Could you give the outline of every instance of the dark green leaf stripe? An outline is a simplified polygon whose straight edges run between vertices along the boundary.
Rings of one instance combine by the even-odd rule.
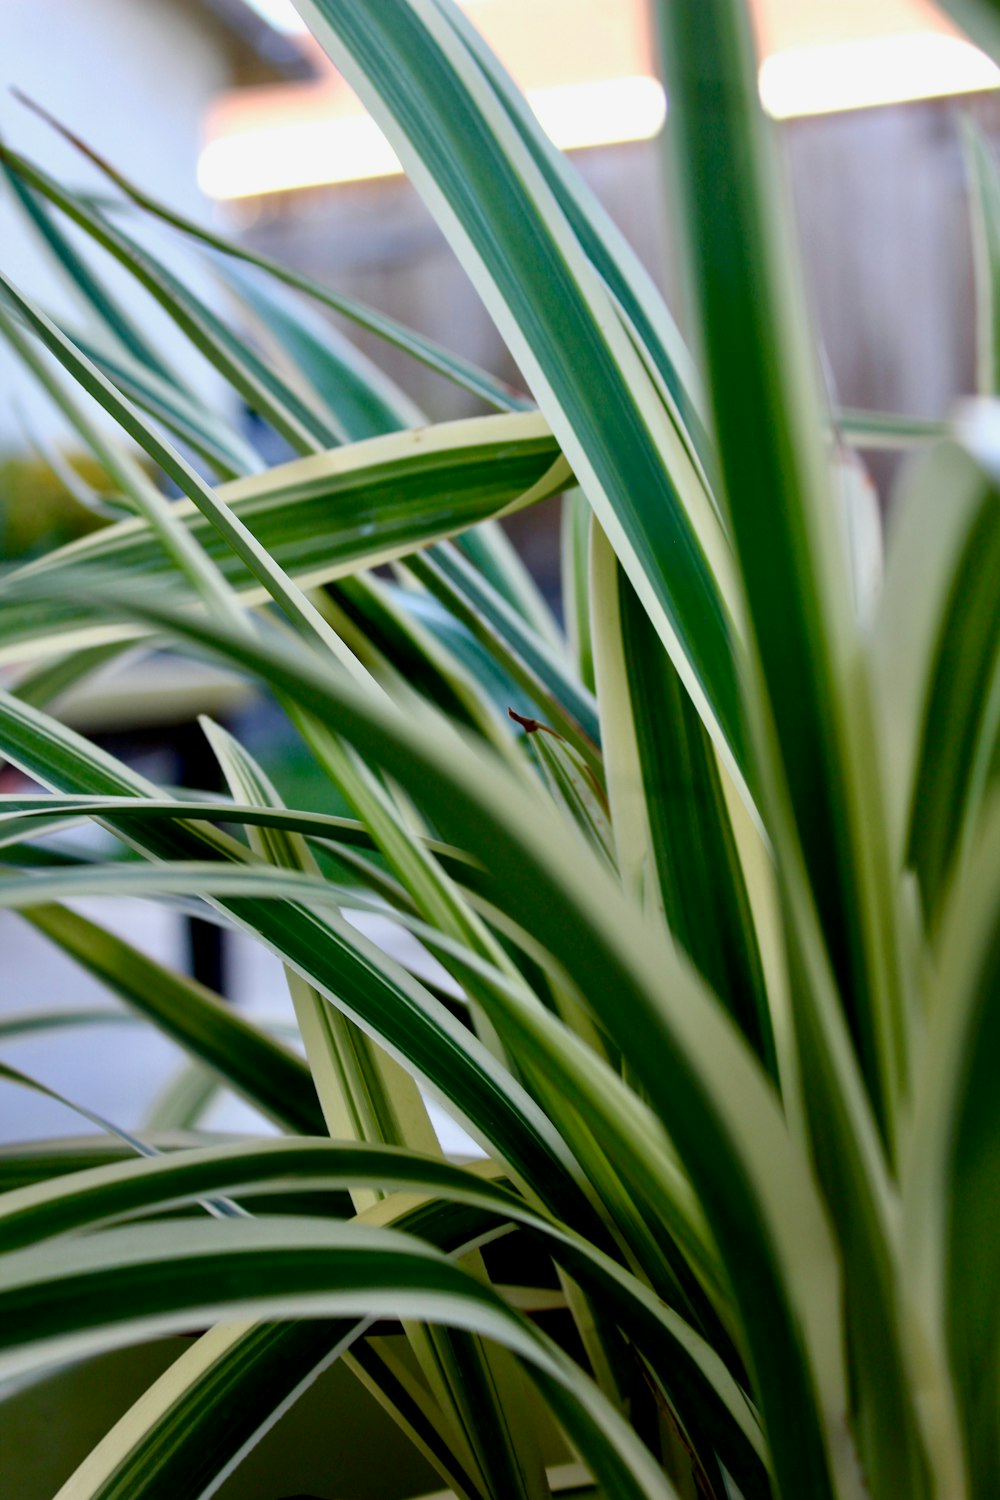
[[[887,1184],[880,1144],[871,1139],[868,1101],[858,1088],[858,1062],[891,1161],[909,1064],[905,984],[898,934],[895,872],[890,865],[866,660],[850,600],[846,565],[822,443],[814,356],[773,141],[760,107],[757,68],[749,16],[741,0],[708,0],[694,7],[660,2],[656,8],[671,115],[670,135],[690,275],[733,541],[746,594],[755,658],[754,704],[765,819],[775,852],[786,914],[796,1028],[808,1126],[819,1172],[843,1236],[859,1442],[873,1492],[925,1494],[927,1473],[916,1413],[901,1354]],[[776,1472],[789,1494],[823,1492],[810,1455],[788,1429],[774,1442]],[[853,1047],[842,1034],[845,1016]]]
[[[71,1173],[133,1160],[135,1152],[109,1137],[75,1135],[67,1138],[55,1138],[10,1144],[0,1149],[0,1191],[5,1193]],[[186,1148],[228,1143],[227,1137],[199,1131],[197,1137],[183,1128],[144,1132],[144,1141],[157,1154]]]
[[[776,1077],[776,1060],[769,1004],[744,881],[713,747],[674,669],[658,641],[624,573],[620,571],[618,596],[623,670],[627,680],[657,878],[668,926],[758,1053],[771,1075]]]
[[[1000,595],[995,584],[1000,573],[1000,495],[984,476],[981,485],[981,501],[954,566],[949,594],[938,620],[938,635],[923,716],[923,727],[912,799],[907,861],[918,872],[927,925],[935,929],[975,783],[976,757],[991,748],[981,744],[982,735],[989,732],[1000,641]]]
[[[51,819],[110,818],[123,822],[133,819],[140,824],[146,820],[201,821],[219,824],[239,824],[276,828],[348,846],[370,850],[374,847],[371,836],[363,824],[356,820],[333,815],[231,802],[160,800],[148,798],[54,797],[21,797],[15,794],[0,795],[0,840],[5,840],[12,825],[23,837],[41,822]],[[458,867],[471,865],[471,860],[457,848],[429,839],[426,845],[437,857]]]
[[[964,444],[944,443],[919,467],[896,521],[875,637],[887,787],[891,789],[890,822],[899,861],[917,871],[925,925],[935,931],[953,866],[967,851],[984,799],[989,791],[1000,717],[1000,624],[993,581],[997,564],[996,524],[998,503],[995,411],[982,406],[956,429]]]
[[[562,153],[551,144],[522,95],[470,20],[448,0],[438,0],[438,7],[449,20],[486,75],[584,250],[631,322],[669,390],[685,433],[702,463],[709,467],[713,462],[710,439],[700,407],[703,399],[694,365],[660,293],[640,261],[606,211]]]
[[[695,11],[659,4],[663,59],[674,119],[671,134],[723,476],[730,521],[743,579],[772,729],[760,750],[764,774],[781,776],[780,797],[787,788],[826,943],[880,1122],[891,1142],[894,1094],[905,1082],[900,962],[894,943],[887,852],[882,843],[881,798],[863,667],[853,635],[845,561],[820,439],[814,359],[806,338],[808,318],[782,213],[778,172],[758,98],[756,65],[745,7],[734,0],[712,0]],[[769,809],[772,838],[778,838],[777,808]]]
[[[978,839],[962,876],[951,883],[935,951],[935,974],[930,996],[929,1026],[915,1098],[914,1126],[905,1182],[905,1241],[912,1297],[923,1324],[941,1409],[939,1438],[947,1438],[952,1422],[961,1430],[961,1459],[940,1439],[935,1445],[942,1493],[989,1495],[1000,1483],[1000,1371],[995,1356],[1000,1334],[1000,1097],[993,1067],[1000,1039],[1000,803],[994,793],[980,821]]]

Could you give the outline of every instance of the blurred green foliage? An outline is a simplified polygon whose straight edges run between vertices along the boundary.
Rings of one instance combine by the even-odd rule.
[[[5,559],[22,558],[93,531],[105,524],[104,517],[71,491],[66,481],[42,458],[9,452],[0,457],[0,553]],[[84,454],[74,454],[67,462],[81,481],[81,488],[93,490],[98,496],[109,488],[107,475],[93,459]]]

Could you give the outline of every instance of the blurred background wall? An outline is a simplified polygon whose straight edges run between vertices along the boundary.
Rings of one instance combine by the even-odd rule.
[[[971,252],[960,131],[963,111],[1000,140],[1000,97],[985,92],[959,100],[933,100],[785,121],[780,126],[804,259],[805,276],[833,394],[840,405],[931,418],[943,416],[957,396],[973,391],[975,363]],[[235,209],[244,237],[254,246],[385,310],[512,381],[520,379],[497,333],[442,237],[405,180],[395,178],[284,195]],[[663,203],[660,142],[646,140],[577,152],[575,163],[680,312]],[[470,398],[375,339],[354,335],[437,418],[471,410]],[[548,584],[555,568],[554,519],[530,511],[512,519],[520,545]],[[865,458],[884,495],[890,490],[899,462],[890,455],[871,452]]]
[[[762,93],[780,121],[817,323],[841,402],[921,415],[940,415],[958,390],[968,389],[973,366],[970,255],[958,124],[964,110],[989,130],[997,123],[996,72],[953,34],[932,5],[911,0],[753,0],[762,60]],[[223,205],[251,242],[368,299],[512,377],[497,338],[412,190],[397,176],[236,198]],[[641,111],[625,107],[655,68],[647,0],[465,0],[469,16],[492,42],[545,118],[556,94],[615,77],[628,82],[619,115],[621,134],[650,128]],[[675,302],[663,199],[660,142],[625,139],[573,152],[575,163]],[[276,142],[282,121],[312,122],[314,132],[349,110],[345,88],[318,62],[318,78],[290,87],[245,89],[219,101],[208,122],[212,153],[265,125]],[[203,173],[218,192],[246,192],[254,177],[242,178],[232,151],[228,171]],[[434,412],[452,409],[457,397],[417,373],[417,393]],[[257,181],[269,181],[263,135],[255,143]],[[329,174],[349,174],[330,135]],[[554,113],[554,134],[573,139],[573,121]],[[600,101],[595,90],[590,125],[592,137],[600,136]],[[273,17],[285,14],[282,0],[256,0]]]
[[[511,373],[497,337],[411,189],[398,175],[257,194],[231,150],[265,128],[275,141],[289,124],[311,132],[322,165],[310,168],[304,134],[289,138],[269,179],[266,148],[250,147],[250,163],[259,183],[351,175],[354,169],[335,137],[323,157],[322,129],[357,113],[355,98],[295,28],[288,0],[5,0],[0,16],[4,81],[39,99],[123,168],[180,208],[214,214],[264,249],[375,303],[501,372]],[[756,0],[756,19],[776,112],[796,115],[819,107],[832,112],[782,122],[811,293],[836,389],[843,403],[935,416],[970,382],[973,361],[969,250],[957,116],[965,108],[990,130],[999,122],[991,72],[945,50],[961,46],[931,5],[911,0]],[[629,103],[654,71],[646,0],[466,0],[466,8],[543,110],[582,82],[620,79],[619,115],[641,117]],[[576,151],[576,163],[654,272],[669,285],[658,145],[651,141],[625,141]],[[11,97],[8,86],[0,96],[0,127],[15,144],[57,173],[97,185],[85,163]],[[7,202],[2,209],[4,269],[58,311],[62,293]],[[1,353],[0,447],[18,441],[22,405],[35,423],[49,421]],[[461,398],[388,353],[387,362],[435,416],[461,408]],[[900,63],[899,46],[936,40],[938,52],[920,67]],[[941,95],[859,109],[843,107],[908,91]],[[894,42],[897,54],[865,55],[864,47]],[[199,156],[207,145],[200,178],[221,201],[215,204],[198,187]]]
[[[182,210],[210,217],[265,251],[389,312],[514,381],[519,379],[491,323],[415,193],[359,128],[357,99],[297,27],[288,0],[5,0],[0,10],[3,79],[39,99],[126,171]],[[994,136],[1000,129],[1000,76],[922,0],[754,0],[765,102],[780,121],[812,304],[834,397],[840,404],[935,418],[974,383],[972,275],[959,123],[964,110]],[[573,152],[576,164],[675,303],[659,139],[627,139],[659,128],[647,0],[464,0],[465,7],[526,89],[558,140],[606,140]],[[0,95],[0,129],[20,148],[70,180],[101,186],[92,170],[4,89]],[[44,303],[68,314],[61,289],[5,197],[0,203],[4,269]],[[59,422],[0,349],[0,451],[24,444],[25,428],[57,431]],[[458,391],[364,335],[361,341],[434,417],[462,414],[469,405]],[[529,512],[517,522],[521,540],[542,574],[553,570],[551,521]],[[117,277],[117,288],[143,318],[158,321],[150,300]],[[884,492],[891,486],[894,464],[875,454],[871,467]],[[209,371],[200,371],[206,399],[225,399]],[[171,330],[166,345],[197,370]],[[192,263],[186,272],[209,285],[205,271]]]
[[[241,3],[217,5],[206,0],[1,0],[0,11],[0,134],[55,175],[99,191],[104,185],[98,173],[16,98],[15,89],[46,107],[127,172],[139,175],[180,209],[203,214],[208,206],[197,184],[196,171],[207,115],[216,101],[229,90],[290,80],[305,69],[298,49]],[[0,260],[4,272],[51,311],[71,319],[77,310],[6,191],[0,211]],[[0,448],[9,448],[25,441],[25,426],[42,435],[58,427],[54,413],[5,348],[0,347]],[[115,276],[115,293],[137,316],[150,323],[172,354],[184,354],[184,341],[127,277]],[[205,393],[215,393],[214,382],[202,373]]]
[[[516,383],[520,379],[470,284],[349,88],[300,28],[289,0],[4,0],[0,8],[0,131],[55,174],[100,191],[100,175],[9,92],[21,88],[167,202],[215,221],[259,249],[385,311]],[[972,265],[960,125],[968,113],[994,138],[1000,135],[1000,74],[924,0],[752,0],[762,63],[762,95],[783,139],[810,297],[835,403],[919,417],[939,417],[974,384]],[[525,89],[531,102],[677,307],[659,131],[665,108],[657,82],[648,0],[462,0],[462,5]],[[9,457],[57,437],[61,420],[0,346],[0,490],[12,483]],[[8,196],[0,192],[3,271],[71,325],[75,311]],[[142,292],[110,266],[116,294],[184,367],[209,402],[232,399]],[[468,398],[398,354],[361,334],[360,341],[435,419],[468,412]],[[552,592],[556,565],[553,514],[528,510],[512,523],[530,562]],[[885,499],[891,492],[899,460],[875,452],[867,461]],[[191,258],[182,272],[225,309],[203,266]],[[39,514],[44,486],[29,468]]]
[[[1000,106],[991,94],[955,101],[937,100],[783,122],[781,126],[814,313],[842,403],[929,416],[941,414],[957,391],[968,389],[973,369],[972,275],[959,121],[965,111],[990,131],[1000,124]],[[413,190],[400,178],[291,193],[230,210],[248,242],[404,319],[510,378],[516,378],[497,334]],[[579,151],[574,162],[679,309],[670,265],[668,226],[661,193],[661,148],[659,142],[637,142]],[[435,411],[460,410],[463,395],[390,350],[379,357]]]

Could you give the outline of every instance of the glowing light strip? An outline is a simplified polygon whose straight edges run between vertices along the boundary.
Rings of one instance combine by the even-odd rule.
[[[929,98],[954,96],[1000,87],[1000,70],[972,44],[940,32],[918,32],[783,50],[764,59],[758,76],[763,107],[777,119],[832,113]],[[402,171],[398,158],[373,120],[361,114],[251,126],[222,133],[203,148],[198,167],[199,186],[212,199],[229,199],[392,176]],[[568,150],[647,139],[660,131],[667,107],[661,85],[649,76],[635,76],[534,90],[527,97],[540,123],[556,145]]]
[[[929,98],[953,96],[1000,87],[1000,70],[970,42],[934,31],[863,39],[777,51],[763,61],[759,74],[760,97],[767,112],[777,119],[832,113]]]
[[[390,176],[401,172],[400,161],[373,120],[363,114],[249,127],[220,135],[205,146],[198,163],[198,182],[205,194],[216,199],[229,199]],[[636,76],[529,91],[528,100],[542,126],[560,149],[573,149],[650,138],[661,128],[667,110],[661,85],[652,77]]]
[[[527,99],[540,124],[557,147],[566,150],[652,138],[662,128],[666,114],[666,102],[663,88],[656,79],[646,76],[633,76],[529,91]]]
[[[211,198],[229,200],[283,191],[390,176],[402,171],[399,160],[371,116],[355,116],[281,123],[220,135],[203,149],[197,166],[198,186]]]

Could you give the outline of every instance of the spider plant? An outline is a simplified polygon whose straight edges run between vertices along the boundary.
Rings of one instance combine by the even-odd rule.
[[[38,789],[0,799],[0,901],[186,1050],[192,1065],[145,1132],[74,1141],[0,1152],[0,1377],[10,1380],[170,1331],[205,1329],[67,1481],[60,1499],[210,1495],[321,1369],[343,1360],[461,1500],[539,1500],[569,1483],[609,1497],[958,1500],[1000,1493],[1000,1095],[993,1076],[1000,1037],[1000,595],[1000,418],[985,400],[942,430],[832,412],[823,400],[770,126],[761,118],[748,20],[741,0],[663,0],[656,8],[670,111],[672,214],[686,270],[693,355],[644,270],[452,0],[296,0],[315,35],[379,121],[485,302],[524,376],[530,399],[389,319],[170,212],[102,161],[116,201],[76,192],[4,146],[8,185],[79,293],[81,327],[60,323],[4,278],[0,331],[46,388],[110,485],[93,506],[113,513],[95,533],[5,573],[0,591],[0,655],[20,672],[0,701],[0,750]],[[287,806],[280,783],[220,724],[203,724],[228,792],[159,787],[61,722],[58,697],[114,655],[163,647],[223,664],[261,686],[302,739],[320,787],[309,806]],[[287,975],[301,1050],[77,911],[77,898],[120,895],[193,904],[278,956]],[[289,452],[269,468],[224,412],[208,411],[67,235],[72,223],[142,285]],[[324,309],[374,332],[476,396],[490,414],[434,426],[321,315]],[[555,621],[496,524],[506,513],[562,494],[565,630]],[[1000,197],[987,151],[973,141],[984,396],[995,378]],[[881,583],[871,497],[851,441],[907,442],[932,437],[898,499]],[[220,1145],[198,1131],[218,1089],[249,1099],[272,1129]],[[207,257],[240,314],[224,320],[170,266],[177,238]],[[432,1130],[426,1100],[438,1100],[478,1144],[482,1159],[449,1160]],[[52,838],[87,821],[113,834],[119,857],[90,858]],[[542,1406],[562,1433],[571,1467],[548,1468],[536,1434]],[[375,911],[411,943],[376,945],[350,918]],[[160,223],[163,254],[132,233],[138,219]],[[2,1031],[71,1021],[38,1009]]]

